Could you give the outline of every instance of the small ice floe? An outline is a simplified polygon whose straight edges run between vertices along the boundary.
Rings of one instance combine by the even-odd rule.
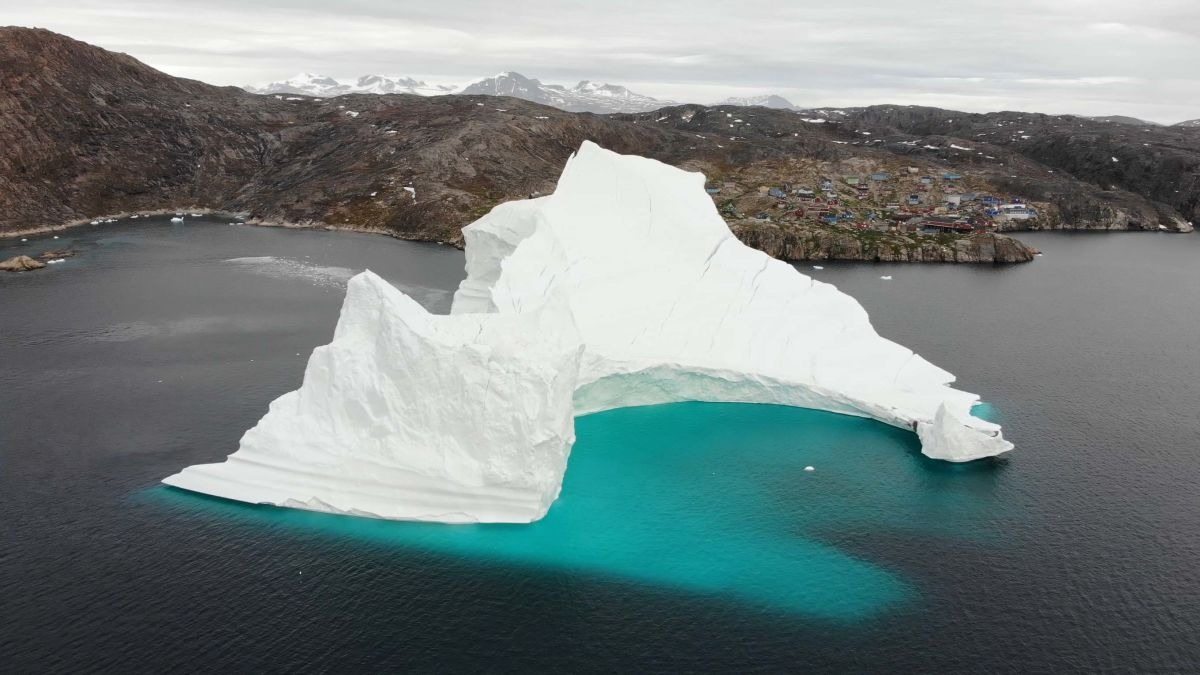
[[[822,266],[815,265],[811,267],[813,268],[811,269],[818,270],[822,270],[825,268]]]
[[[22,237],[21,242],[27,242],[28,240],[27,238],[23,238]]]
[[[191,213],[190,216],[193,217],[202,217],[203,214],[199,213]]]
[[[804,468],[804,471],[808,472],[812,472],[815,471],[815,467],[814,467],[810,465]]]
[[[890,275],[883,275],[879,277],[882,280],[892,280],[893,277]]]
[[[93,220],[89,222],[92,225],[97,225],[101,222],[98,220]]]
[[[140,216],[135,214],[135,215],[130,216],[131,219],[136,219],[140,218]]]
[[[175,223],[180,223],[184,222],[184,218],[180,216],[170,218],[170,222]]]
[[[1118,158],[1114,156],[1115,157],[1111,157],[1112,162],[1116,163],[1120,162]]]
[[[59,236],[57,235],[53,235],[53,239],[59,239]]]
[[[56,264],[65,262],[65,258],[58,258],[54,259],[46,260],[47,264]]]

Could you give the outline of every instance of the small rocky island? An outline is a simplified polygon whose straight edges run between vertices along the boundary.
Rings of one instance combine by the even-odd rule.
[[[14,256],[0,262],[0,271],[17,272],[31,271],[44,268],[49,264],[61,262],[68,257],[73,257],[77,253],[72,250],[64,249],[46,251],[35,257],[24,255]]]

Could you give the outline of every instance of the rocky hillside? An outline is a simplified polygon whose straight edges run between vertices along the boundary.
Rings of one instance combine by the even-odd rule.
[[[1063,227],[1092,226],[1106,215],[1095,212],[1099,196],[1143,208],[1146,220],[1174,207],[1164,200],[1152,203],[1129,190],[1140,185],[1158,195],[1162,188],[1151,178],[1118,174],[1124,188],[1109,189],[1070,176],[999,142],[987,146],[1008,159],[1003,170],[949,153],[914,149],[912,138],[934,138],[911,120],[892,119],[871,109],[842,113],[846,120],[814,123],[809,115],[765,108],[678,106],[649,113],[605,116],[571,113],[513,98],[477,96],[348,95],[324,99],[254,94],[169,76],[131,59],[43,30],[0,27],[0,235],[49,228],[125,213],[182,209],[233,212],[252,222],[328,226],[381,231],[404,238],[460,244],[460,228],[501,201],[550,192],[566,158],[586,138],[623,153],[637,153],[753,188],[783,162],[903,162],[930,172],[956,165],[979,171],[981,184],[1012,182],[1047,190],[1047,197],[1077,196],[1056,215]],[[995,232],[965,236],[850,232],[840,227],[729,217],[740,238],[787,258],[1006,261],[1030,259],[1032,250]],[[1183,160],[1168,169],[1186,174]],[[880,131],[867,143],[867,127]]]
[[[633,122],[667,124],[676,129],[725,134],[730,143],[755,144],[793,143],[801,139],[810,147],[833,144],[834,151],[816,152],[811,156],[868,158],[876,161],[955,170],[974,181],[980,189],[1019,194],[1051,206],[1048,218],[1012,225],[1016,229],[1127,229],[1191,231],[1190,222],[1200,220],[1200,134],[1194,129],[1174,127],[1140,127],[1075,117],[1019,113],[974,114],[911,106],[882,106],[793,112],[755,108],[680,106],[646,114],[621,116]]]
[[[1160,223],[1171,229],[1187,228],[1187,222],[1200,221],[1200,133],[1188,128],[1119,124],[1080,117],[1011,112],[976,114],[908,106],[876,106],[855,111],[840,123],[842,130],[861,135],[864,131],[890,149],[937,147],[936,153],[955,163],[1004,175],[1003,164],[1018,160],[1031,161],[1045,168],[1042,175],[1024,169],[1011,179],[1027,184],[1043,183],[1042,193],[1060,196],[1068,215],[1064,220],[1066,227],[1076,223],[1112,229],[1155,229]],[[955,144],[972,149],[967,151],[955,150]]]

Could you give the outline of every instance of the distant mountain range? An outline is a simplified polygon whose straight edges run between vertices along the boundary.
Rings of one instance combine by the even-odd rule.
[[[775,109],[788,110],[798,110],[800,109],[788,100],[778,95],[769,94],[751,97],[735,97],[727,98],[716,105],[753,106],[757,106]]]
[[[344,82],[325,76],[303,73],[289,79],[260,86],[247,86],[242,88],[252,93],[318,97],[322,98],[351,94],[409,94],[431,96],[452,94],[510,96],[572,112],[615,113],[638,113],[673,105],[673,101],[658,99],[633,92],[623,86],[589,81],[582,81],[570,88],[561,85],[547,84],[514,72],[505,72],[461,86],[430,83],[412,78],[371,75],[362,76],[353,82]]]
[[[559,85],[547,84],[514,72],[506,72],[475,82],[464,87],[458,93],[466,95],[481,95],[510,96],[572,112],[615,113],[632,113],[652,111],[676,103],[635,93],[623,86],[587,81],[582,81],[570,88]]]
[[[1200,119],[1195,119],[1177,123],[1173,125],[1165,125],[1161,123],[1127,116],[1114,115],[1110,116],[1091,117],[1090,119],[1101,122],[1134,126],[1153,127],[1162,127],[1166,126],[1181,127],[1200,127]]]
[[[353,83],[341,82],[333,78],[309,73],[302,73],[286,80],[267,84],[261,87],[249,86],[242,87],[248,92],[262,94],[285,94],[318,97],[324,98],[354,93],[377,94],[413,94],[425,96],[443,95],[454,93],[457,88],[449,85],[433,84],[407,77],[392,77],[376,75],[366,75],[358,78]]]

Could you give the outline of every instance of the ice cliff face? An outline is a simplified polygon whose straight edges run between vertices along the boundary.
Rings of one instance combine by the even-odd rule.
[[[313,352],[301,390],[280,397],[226,463],[188,468],[165,483],[239,500],[382,517],[453,522],[527,522],[541,517],[558,494],[572,437],[571,416],[619,407],[689,400],[786,404],[866,417],[917,431],[927,456],[961,462],[1010,451],[997,426],[969,414],[978,397],[949,387],[955,377],[874,331],[862,307],[851,297],[737,241],[704,191],[704,178],[642,157],[621,156],[587,142],[567,164],[553,196],[504,204],[465,229],[467,278],[457,291],[450,317],[430,316],[409,298],[368,272],[352,280],[333,342]]]
[[[452,522],[527,522],[541,518],[557,496],[574,436],[572,394],[576,384],[581,346],[568,314],[560,307],[513,316],[435,316],[373,273],[365,272],[351,279],[332,343],[313,351],[300,389],[276,399],[263,419],[242,437],[239,450],[222,463],[193,466],[164,480],[168,485],[241,501],[382,518]]]
[[[954,450],[938,448],[937,458],[964,461],[1011,450],[995,425],[969,415],[979,397],[949,387],[954,376],[875,332],[864,310],[853,298],[737,241],[703,191],[704,177],[640,157],[620,156],[586,142],[564,171],[555,194],[541,199],[505,204],[465,229],[468,275],[455,296],[452,314],[481,313],[520,314],[537,306],[542,296],[553,291],[566,297],[586,348],[575,403],[580,414],[618,407],[686,400],[779,403],[869,417],[912,430],[914,422],[933,438],[955,431]],[[964,430],[934,424],[939,409],[944,406]]]

